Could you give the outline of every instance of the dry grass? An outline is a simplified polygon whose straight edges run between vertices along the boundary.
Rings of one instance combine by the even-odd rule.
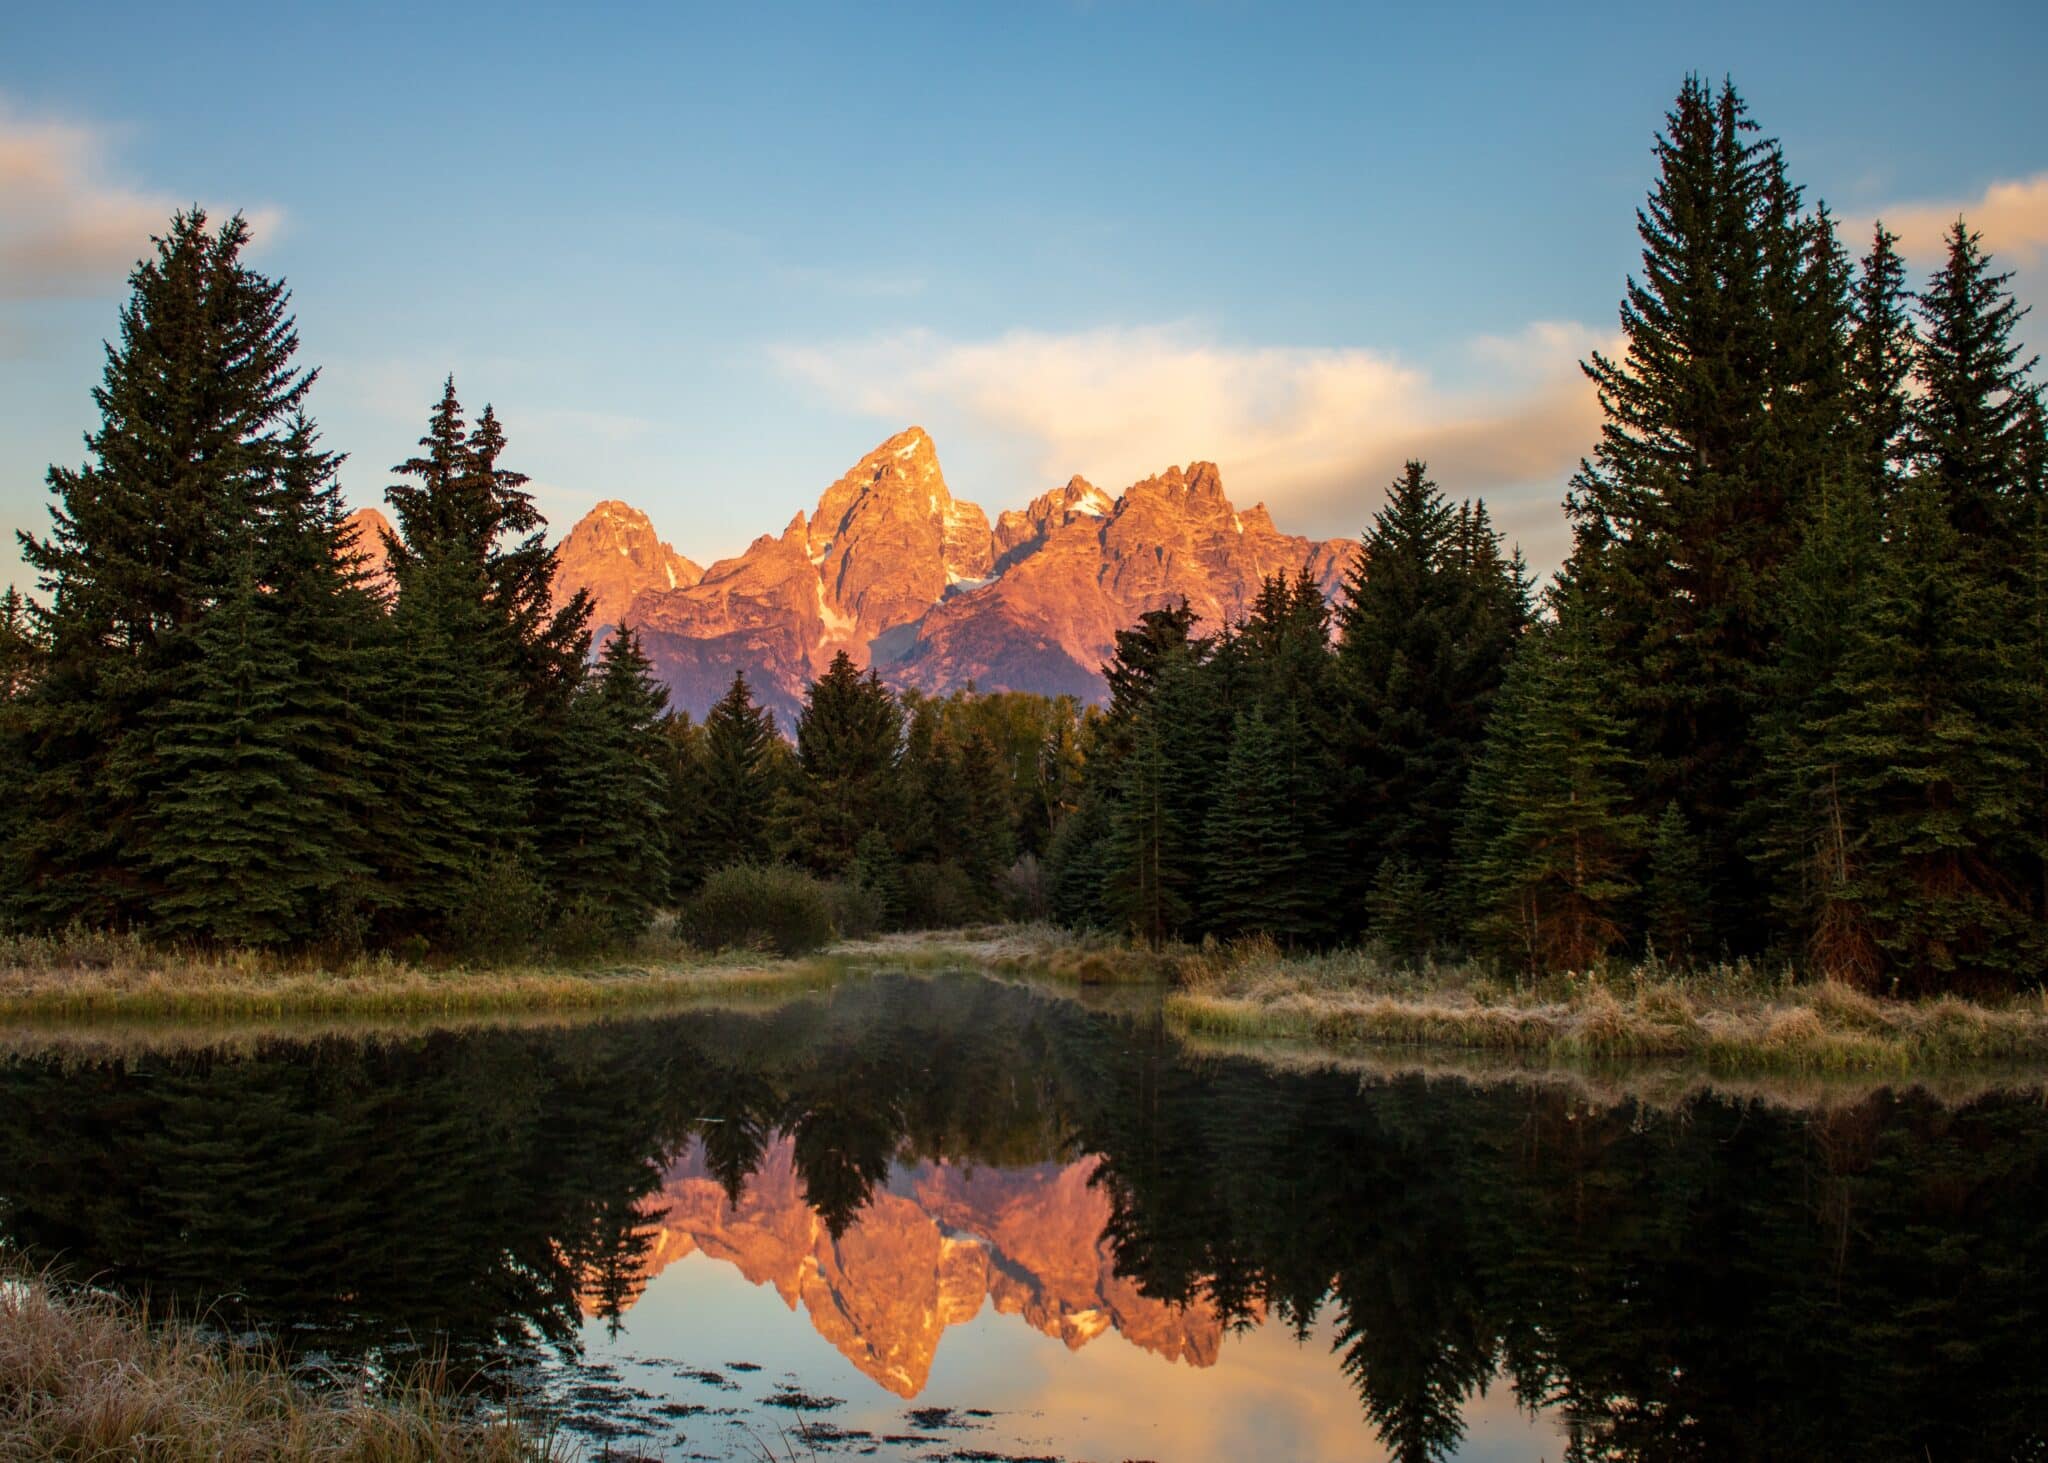
[[[357,1460],[366,1463],[402,1463],[406,1460],[528,1460],[559,1456],[548,1440],[508,1417],[486,1417],[442,1389],[432,1371],[381,1395],[329,1378],[319,1387],[291,1374],[273,1354],[209,1340],[188,1322],[156,1320],[144,1308],[96,1291],[54,1285],[48,1278],[11,1267],[0,1274],[0,1458],[174,1459]]]
[[[1155,985],[1172,977],[1178,957],[1177,952],[1154,951],[1114,936],[1036,923],[974,926],[957,930],[900,933],[836,945],[833,953],[841,959],[895,969],[934,970],[967,968],[1003,974],[1029,976],[1084,986]]]
[[[1297,1038],[1337,1048],[1371,1045],[1480,1050],[1553,1060],[1682,1059],[1718,1071],[1886,1073],[1990,1063],[2048,1062],[2048,994],[1985,1005],[1952,997],[1919,1002],[1878,999],[1834,982],[1797,983],[1790,972],[1741,963],[1686,973],[1653,963],[1514,984],[1471,964],[1397,970],[1365,950],[1296,956],[1257,940],[1170,955],[1176,988],[1165,1000],[1169,1017],[1187,1031],[1212,1036]]]
[[[743,951],[706,955],[660,930],[630,947],[590,959],[524,963],[430,965],[377,956],[341,962],[247,951],[221,952],[160,947],[131,936],[99,933],[0,937],[0,1020],[191,1020],[325,1016],[434,1017],[501,1011],[587,1011],[659,1005],[765,989],[801,988],[829,983],[835,968],[827,961],[782,960]]]

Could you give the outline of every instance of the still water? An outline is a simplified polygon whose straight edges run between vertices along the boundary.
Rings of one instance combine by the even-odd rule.
[[[1380,1075],[1189,1052],[1158,1025],[978,977],[871,977],[773,1008],[578,1025],[235,1042],[217,1047],[15,1046],[0,1061],[0,1235],[37,1256],[269,1336],[328,1368],[404,1369],[424,1350],[446,1356],[482,1391],[545,1413],[591,1456],[666,1458],[1145,1459],[2048,1458],[2048,1110],[2034,1091],[1944,1101],[1914,1090],[1838,1095],[1810,1104],[1703,1094],[1649,1104],[1568,1084]]]

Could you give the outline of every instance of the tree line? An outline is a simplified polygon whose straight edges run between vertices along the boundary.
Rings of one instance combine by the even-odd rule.
[[[1162,940],[1261,936],[1304,947],[1367,939],[1406,962],[1476,953],[1527,970],[1583,968],[1617,954],[1680,962],[1766,955],[1878,989],[2012,986],[2036,979],[2048,949],[2048,411],[2014,334],[2023,310],[1963,221],[1919,290],[1882,224],[1854,262],[1824,204],[1810,207],[1733,88],[1687,80],[1657,140],[1658,176],[1638,219],[1644,261],[1620,305],[1625,350],[1585,363],[1603,410],[1602,438],[1569,487],[1570,558],[1542,594],[1479,502],[1454,502],[1413,462],[1391,487],[1333,609],[1304,575],[1267,582],[1242,623],[1200,627],[1184,605],[1153,610],[1117,637],[1104,709],[1016,693],[898,694],[842,654],[812,686],[786,740],[740,676],[700,724],[672,711],[629,627],[594,642],[587,599],[557,596],[542,522],[488,406],[472,423],[449,382],[414,456],[394,469],[388,588],[368,575],[312,418],[285,289],[244,264],[245,225],[181,213],[137,272],[100,387],[85,467],[51,469],[52,530],[21,538],[45,601],[0,600],[0,917],[19,927],[120,926],[227,944],[454,948],[628,935],[722,868],[780,860],[839,883],[862,921],[916,926],[1025,913]]]
[[[1582,969],[1620,952],[1677,962],[1769,954],[1865,986],[1904,991],[2036,983],[2048,945],[2048,413],[2014,331],[2023,312],[1964,221],[1947,233],[1945,259],[1917,292],[1885,227],[1853,265],[1825,205],[1806,207],[1777,143],[1760,138],[1736,90],[1687,80],[1658,140],[1659,175],[1638,220],[1644,260],[1621,305],[1625,351],[1585,363],[1603,410],[1602,440],[1570,485],[1570,558],[1540,599],[1478,504],[1454,504],[1411,462],[1371,525],[1333,622],[1307,582],[1269,584],[1246,623],[1200,636],[1185,609],[1154,611],[1118,640],[1106,734],[1052,852],[1054,903],[1062,918],[1178,939],[1258,933],[1309,944],[1369,937],[1404,959],[1478,951],[1521,969]]]

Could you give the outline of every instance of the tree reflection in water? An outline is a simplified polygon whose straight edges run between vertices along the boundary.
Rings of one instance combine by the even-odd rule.
[[[1210,1306],[1231,1324],[1338,1322],[1340,1363],[1382,1439],[1402,1458],[1448,1457],[1471,1398],[1495,1384],[1566,1419],[1574,1458],[2041,1456],[2048,1451],[2048,1117],[2038,1096],[1993,1096],[1951,1107],[1920,1093],[1881,1092],[1809,1112],[1703,1094],[1663,1108],[1591,1102],[1562,1085],[1357,1076],[1189,1054],[1161,1029],[986,980],[890,978],[860,982],[768,1012],[698,1012],[656,1020],[89,1056],[56,1049],[0,1060],[0,1230],[30,1253],[185,1306],[207,1301],[302,1346],[376,1357],[417,1339],[480,1363],[536,1346],[573,1347],[584,1306],[616,1318],[644,1286],[665,1173],[688,1151],[735,1201],[774,1144],[789,1137],[804,1198],[838,1237],[900,1166],[943,1160],[1005,1170],[1098,1156],[1114,1268],[1159,1301]]]

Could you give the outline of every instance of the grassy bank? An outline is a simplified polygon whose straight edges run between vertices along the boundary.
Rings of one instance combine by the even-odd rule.
[[[339,962],[259,953],[165,949],[122,934],[0,937],[0,1021],[279,1019],[315,1016],[424,1017],[518,1011],[571,1012],[658,1006],[700,998],[828,984],[837,968],[826,960],[779,959],[750,952],[703,953],[658,930],[630,946],[589,958],[526,962],[426,964],[379,956]]]
[[[1897,1072],[1988,1063],[2048,1063],[2048,999],[2038,994],[1991,1004],[1952,997],[1913,1002],[1878,998],[1832,981],[1798,982],[1787,972],[1738,963],[1687,972],[1653,963],[1513,983],[1468,964],[1394,970],[1364,951],[1292,957],[1261,941],[1181,954],[1175,961],[1176,988],[1165,1000],[1169,1018],[1189,1031],[1214,1035],[1294,1037],[1334,1047],[1369,1045],[1476,1049],[1581,1062],[1681,1058],[1720,1071]]]
[[[1291,955],[1267,941],[1150,950],[1111,938],[1035,925],[898,938],[899,959],[929,966],[959,963],[1082,985],[1161,984],[1166,1019],[1187,1034],[1213,1039],[1288,1039],[1335,1050],[1381,1048],[1489,1053],[1533,1062],[1679,1062],[1720,1072],[1889,1073],[1990,1064],[2048,1065],[2048,993],[1996,1001],[1883,999],[1831,982],[1801,982],[1788,970],[1738,963],[1684,972],[1655,962],[1516,982],[1477,964],[1394,965],[1365,950]]]
[[[0,1458],[291,1459],[403,1463],[407,1460],[531,1460],[555,1456],[547,1442],[509,1418],[483,1419],[439,1388],[431,1372],[380,1396],[339,1384],[313,1386],[292,1374],[272,1355],[208,1339],[189,1323],[153,1319],[143,1308],[96,1291],[55,1286],[39,1275],[0,1265]]]

